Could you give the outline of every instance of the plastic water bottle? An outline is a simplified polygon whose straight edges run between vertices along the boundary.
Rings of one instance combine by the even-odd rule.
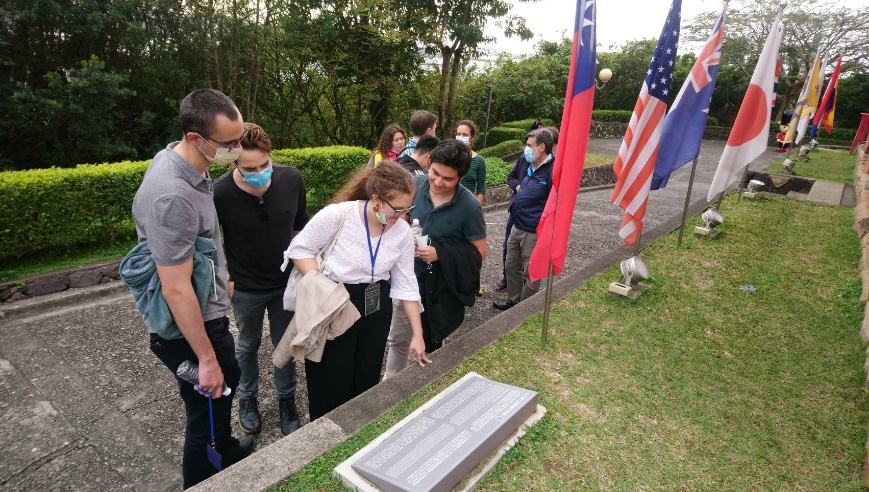
[[[417,238],[422,236],[422,229],[419,222],[419,219],[412,219],[411,229],[414,242],[414,247],[418,246]],[[419,257],[415,252],[414,255],[415,257]]]
[[[198,365],[188,360],[186,360],[181,363],[176,371],[177,377],[195,386],[199,384],[199,370]],[[227,396],[231,394],[231,390],[224,381],[223,386],[223,396]]]

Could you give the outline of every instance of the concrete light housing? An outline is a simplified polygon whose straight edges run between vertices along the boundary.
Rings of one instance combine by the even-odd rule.
[[[723,219],[719,212],[715,209],[707,209],[701,216],[706,226],[699,226],[695,228],[694,233],[698,235],[714,238],[721,232],[717,227],[723,222]]]
[[[743,197],[746,198],[756,199],[761,197],[760,190],[765,187],[765,183],[759,180],[753,179],[748,182],[747,190],[743,193]]]
[[[620,268],[623,278],[621,282],[612,282],[608,289],[611,293],[635,300],[649,287],[639,281],[648,279],[650,275],[648,267],[642,258],[635,256],[625,260],[620,263]]]

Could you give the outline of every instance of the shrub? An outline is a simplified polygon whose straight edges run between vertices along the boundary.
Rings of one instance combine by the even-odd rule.
[[[484,157],[492,157],[503,158],[519,152],[522,152],[525,146],[525,140],[508,140],[493,146],[490,146],[478,152],[478,153]]]
[[[629,123],[633,112],[628,110],[592,110],[592,121],[609,122]]]
[[[515,128],[519,128],[525,130],[526,132],[530,130],[531,126],[536,120],[536,118],[530,118],[526,119],[509,122],[506,122],[498,125],[502,127]],[[553,126],[553,120],[548,118],[543,118],[541,121],[544,126]]]
[[[132,200],[148,165],[147,161],[96,165],[81,165],[71,169],[54,168],[0,173],[0,194],[4,203],[0,209],[0,261],[48,250],[69,250],[78,246],[100,243],[106,244],[116,239],[129,239],[135,236],[135,224],[131,214]]]
[[[509,140],[520,140],[524,142],[528,133],[528,129],[514,128],[500,126],[492,128],[489,130],[486,142],[488,148]]]
[[[497,186],[506,184],[508,175],[513,166],[512,165],[497,157],[486,157],[485,160],[487,168],[486,171],[486,186],[489,187]]]
[[[53,168],[22,171],[0,172],[0,194],[2,201],[0,208],[0,262],[43,251],[68,251],[77,247],[96,244],[108,244],[119,239],[135,238],[135,224],[131,214],[132,202],[150,161],[138,161],[96,165],[88,164],[66,169]],[[279,150],[272,153],[273,162],[298,167],[305,178],[309,208],[316,210],[324,205],[333,192],[341,187],[354,171],[364,166],[369,156],[369,151],[361,148],[338,146],[306,149]],[[213,179],[230,170],[228,166],[211,166],[209,172]]]
[[[716,117],[708,116],[706,122],[706,126],[720,126],[718,121]]]
[[[309,210],[313,212],[325,206],[329,201],[334,193],[343,186],[353,173],[365,166],[370,156],[370,151],[359,147],[339,146],[298,149],[287,149],[274,151],[270,154],[273,162],[298,168],[305,179],[307,204]]]

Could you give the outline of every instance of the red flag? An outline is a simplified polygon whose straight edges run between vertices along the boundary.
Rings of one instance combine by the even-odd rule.
[[[668,16],[652,58],[629,124],[613,168],[617,177],[617,181],[610,201],[626,211],[618,234],[629,246],[634,244],[642,230],[662,129],[662,125],[675,64],[680,25],[681,0],[673,0]]]
[[[560,144],[556,154],[552,175],[552,187],[537,229],[537,242],[529,261],[528,272],[531,282],[547,277],[550,264],[554,275],[560,274],[565,263],[567,244],[586,154],[594,96],[596,52],[596,8],[594,0],[577,0],[577,4],[570,70],[560,133]]]
[[[815,115],[813,123],[814,127],[820,124],[826,129],[828,134],[831,133],[834,118],[836,99],[837,86],[841,65],[842,58],[841,55],[832,74],[828,86],[818,110]]]

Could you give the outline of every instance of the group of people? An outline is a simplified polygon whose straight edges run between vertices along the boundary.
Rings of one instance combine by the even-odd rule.
[[[480,289],[480,272],[487,253],[486,229],[482,207],[485,191],[485,161],[472,149],[478,130],[471,120],[459,121],[454,137],[441,141],[434,135],[438,117],[427,111],[415,111],[410,120],[411,138],[396,124],[386,127],[368,165],[350,178],[331,203],[309,219],[306,207],[304,178],[297,169],[270,162],[270,137],[256,124],[245,122],[235,104],[218,90],[200,89],[187,95],[180,104],[182,138],[155,155],[136,194],[132,208],[140,243],[146,243],[155,266],[156,294],[164,299],[179,336],[171,336],[158,329],[156,319],[143,309],[152,351],[174,375],[185,360],[198,364],[198,385],[176,378],[187,417],[182,473],[185,489],[217,472],[207,458],[208,445],[223,457],[224,468],[250,455],[263,424],[258,405],[260,344],[267,315],[271,341],[277,348],[304,338],[311,356],[304,357],[310,419],[317,419],[380,382],[383,357],[387,351],[386,380],[413,362],[422,366],[460,324]],[[534,233],[548,195],[557,131],[543,128],[529,132],[525,152],[510,174],[509,183],[513,193],[504,252],[504,280],[509,299],[494,302],[497,309],[506,309],[533,294],[537,287],[524,273],[536,238]],[[300,427],[296,404],[296,362],[289,356],[273,369],[281,431],[285,436]],[[282,258],[291,260],[301,279],[296,285],[298,299],[333,301],[329,317],[322,314],[326,302],[298,302],[293,313],[285,309],[284,297],[290,272],[279,269]],[[239,424],[246,437],[235,439],[230,428],[231,400],[239,394]],[[212,164],[231,165],[231,171],[212,182],[207,168]],[[237,343],[230,332],[227,308],[231,305],[238,332]],[[201,240],[213,243],[214,254],[201,261]]]

